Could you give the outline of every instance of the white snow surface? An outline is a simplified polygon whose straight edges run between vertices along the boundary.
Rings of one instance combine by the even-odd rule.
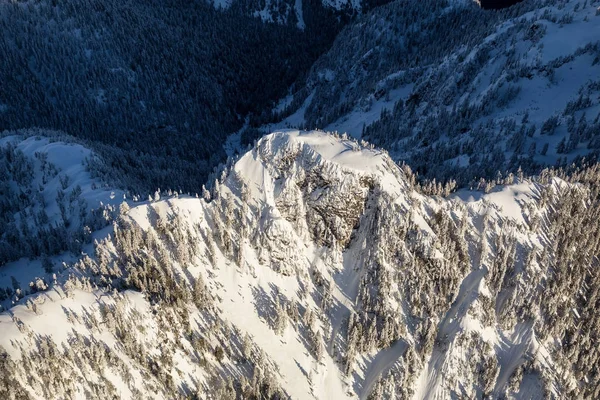
[[[48,225],[54,225],[61,221],[60,211],[57,202],[57,193],[60,189],[68,196],[75,188],[80,188],[81,192],[75,200],[84,202],[87,212],[107,206],[117,207],[124,200],[125,192],[121,190],[108,187],[98,179],[92,177],[86,166],[86,160],[96,156],[88,149],[79,144],[63,142],[41,136],[32,136],[25,138],[20,135],[13,135],[0,138],[0,147],[12,143],[18,150],[22,151],[26,158],[34,164],[33,188],[40,189],[44,199],[44,210],[48,216]],[[49,276],[44,271],[39,259],[24,258],[0,266],[0,287],[11,287],[11,277],[15,277],[24,289],[36,277],[45,277],[50,282]],[[65,261],[69,262],[73,260],[72,256],[64,254],[60,256],[51,257],[56,271],[62,271],[61,263]],[[39,156],[41,154],[47,155],[47,164],[54,167],[55,175],[44,172]],[[68,216],[73,230],[80,226],[79,215],[75,213]],[[36,204],[32,207],[32,212],[39,212],[40,207]],[[68,178],[67,185],[63,186],[61,178]]]
[[[337,217],[333,226],[348,238],[347,247],[338,252],[313,240],[307,222],[292,218],[293,212],[308,213],[310,202],[333,200],[333,215],[344,215],[354,197],[364,198],[366,204],[373,189],[363,185],[369,182],[390,197],[397,206],[399,220],[412,218],[420,229],[425,249],[435,236],[429,224],[429,212],[454,207],[465,210],[472,235],[481,235],[480,220],[484,214],[494,222],[513,221],[517,227],[525,223],[521,214],[526,203],[537,195],[537,185],[524,182],[498,189],[487,195],[461,191],[449,200],[423,197],[412,189],[405,175],[384,151],[361,145],[354,140],[318,131],[305,132],[290,130],[275,132],[261,139],[255,147],[237,160],[221,186],[219,195],[248,206],[244,218],[257,218],[257,234],[263,237],[262,248],[251,236],[239,239],[244,256],[240,266],[217,248],[213,263],[207,259],[205,239],[197,237],[200,248],[199,255],[185,268],[171,259],[172,269],[178,274],[203,277],[212,296],[217,299],[218,316],[249,335],[275,366],[278,379],[292,399],[366,399],[382,376],[401,364],[407,350],[415,339],[409,334],[386,349],[374,350],[357,357],[354,375],[346,376],[342,373],[338,349],[346,318],[356,311],[360,272],[369,256],[363,252],[373,238],[368,236],[368,222],[348,227],[343,217]],[[476,317],[482,298],[491,296],[486,284],[487,260],[480,260],[461,281],[460,289],[447,312],[439,322],[438,341],[423,365],[414,384],[414,398],[448,398],[456,365],[468,363],[469,343],[459,345],[455,338],[468,332],[474,334],[496,354],[500,365],[499,385],[522,363],[525,352],[536,354],[531,326],[517,326],[508,331],[496,326],[486,326]],[[84,323],[68,321],[64,309],[98,314],[99,303],[113,303],[114,295],[97,290],[64,289],[59,282],[51,290],[28,297],[38,306],[35,311],[21,303],[0,315],[0,344],[17,360],[21,353],[17,343],[27,346],[26,333],[15,323],[20,320],[30,331],[51,336],[54,341],[64,343],[72,329],[87,335],[91,332]],[[308,352],[302,332],[289,322],[281,336],[269,326],[269,304],[282,296],[316,311],[320,306],[316,297],[300,295],[308,283],[308,292],[319,291],[307,277],[316,270],[333,283],[332,302],[337,305],[327,318],[316,322],[325,342],[325,356],[320,363]],[[166,218],[177,213],[187,225],[209,234],[215,229],[212,215],[218,211],[216,203],[193,197],[181,196],[133,205],[126,217],[145,231],[155,231],[153,212]],[[64,170],[74,175],[74,181],[89,186],[90,179],[78,165],[88,153],[81,147],[28,139],[21,144],[26,151],[47,150]],[[142,315],[145,342],[151,343],[158,333],[152,322],[149,300],[139,293],[128,291],[120,295],[129,311]],[[187,355],[178,353],[175,362],[177,366],[171,373],[176,384],[192,387],[205,379],[202,370]],[[309,200],[303,199],[293,184],[315,185],[310,179],[316,173],[332,181],[312,191]],[[93,334],[103,340],[123,358],[128,358],[116,345],[114,333],[101,329]],[[124,399],[132,395],[119,375],[108,376]],[[392,299],[388,305],[399,318],[405,318],[401,299]],[[520,231],[524,245],[537,245],[537,238]],[[108,191],[96,193],[90,189],[87,198],[100,200]],[[191,318],[202,326],[202,317],[194,311]],[[81,382],[76,397],[82,398],[85,383]],[[242,195],[239,181],[246,183],[248,193]],[[141,384],[143,376],[136,370],[133,379]],[[288,206],[289,198],[298,195],[298,202]],[[531,396],[542,395],[532,386]],[[234,361],[225,359],[231,368],[236,368]],[[148,392],[143,395],[152,398],[161,396]],[[208,364],[219,365],[212,357]],[[367,209],[360,212],[369,215]]]

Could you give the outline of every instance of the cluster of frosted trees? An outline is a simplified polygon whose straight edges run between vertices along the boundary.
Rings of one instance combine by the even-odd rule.
[[[67,251],[77,255],[85,244],[89,242],[90,233],[107,225],[115,211],[108,205],[90,211],[86,201],[81,197],[82,191],[81,187],[70,182],[70,178],[47,160],[47,154],[42,152],[35,153],[35,159],[28,159],[12,142],[8,142],[0,147],[0,222],[0,265],[25,257],[32,258],[40,258],[44,270],[48,275],[57,271],[48,257]],[[12,287],[0,287],[0,301],[16,296],[21,297],[28,292],[27,283],[14,281]],[[48,201],[47,197],[49,191],[47,185],[53,179],[58,180],[59,185],[56,189],[55,198]],[[52,208],[55,203],[59,213],[51,218],[47,213],[48,207]]]

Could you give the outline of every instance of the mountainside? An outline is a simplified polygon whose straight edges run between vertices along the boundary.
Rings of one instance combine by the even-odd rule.
[[[110,190],[100,179],[92,177],[88,167],[102,162],[90,150],[76,143],[58,142],[58,138],[65,140],[64,134],[40,130],[17,131],[0,138],[0,277],[14,274],[19,280],[22,272],[3,266],[8,262],[27,257],[42,259],[21,268],[31,273],[44,269],[53,269],[48,264],[48,257],[66,250],[78,253],[93,232],[109,225],[106,208],[118,206],[125,196],[122,190]],[[5,300],[0,291],[0,301]]]
[[[307,1],[303,19],[306,30],[301,30],[293,24],[266,24],[237,7],[219,11],[203,0],[118,1],[106,0],[76,1],[33,1],[0,2],[0,131],[38,127],[63,131],[77,137],[103,156],[119,176],[118,184],[143,195],[159,187],[175,189],[198,190],[215,167],[227,159],[222,146],[228,134],[241,128],[247,116],[268,111],[277,99],[285,96],[296,81],[302,82],[310,66],[331,44],[346,19],[316,1]]]
[[[597,161],[600,107],[599,76],[600,3],[593,1],[530,0],[500,11],[483,10],[474,3],[440,1],[394,2],[378,8],[356,20],[341,32],[331,49],[313,65],[306,85],[275,110],[270,127],[296,127],[317,128],[348,133],[388,149],[395,160],[407,163],[422,176],[439,180],[456,179],[462,186],[480,177],[495,178],[498,172],[523,170],[534,174],[546,165],[566,165],[584,156]]]
[[[29,295],[0,316],[0,398],[16,398],[332,398],[592,398],[600,396],[597,345],[599,290],[598,258],[600,242],[599,172],[597,167],[565,173],[545,170],[535,179],[513,176],[486,184],[485,191],[459,191],[450,197],[426,196],[408,167],[399,168],[386,152],[361,142],[321,132],[285,131],[267,136],[225,169],[211,192],[205,190],[200,197],[158,193],[150,201],[123,203],[113,215],[112,227],[95,233],[96,243],[54,276],[54,285],[32,284]],[[445,187],[426,190],[442,193]],[[51,151],[38,145],[40,153]]]

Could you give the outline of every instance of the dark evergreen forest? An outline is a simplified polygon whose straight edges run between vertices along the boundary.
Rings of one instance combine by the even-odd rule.
[[[250,114],[256,121],[279,98],[284,97],[292,84],[302,79],[312,64],[330,45],[348,17],[325,8],[319,1],[305,1],[303,11],[306,30],[297,29],[293,20],[286,24],[263,23],[260,19],[246,16],[242,1],[226,11],[215,10],[213,6],[203,1],[161,0],[80,0],[3,2],[0,7],[0,130],[39,127],[61,130],[82,140],[101,154],[120,183],[139,193],[147,193],[158,187],[197,191],[212,169],[225,158],[222,146],[227,135],[238,130]]]

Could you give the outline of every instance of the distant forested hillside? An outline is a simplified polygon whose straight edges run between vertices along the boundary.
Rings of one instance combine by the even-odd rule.
[[[320,128],[331,131],[347,132],[389,150],[396,162],[408,164],[422,178],[439,181],[457,180],[458,186],[473,185],[482,177],[489,180],[521,170],[533,175],[547,165],[562,167],[600,160],[600,13],[598,1],[531,0],[500,10],[483,10],[474,2],[430,0],[398,0],[372,10],[345,27],[330,50],[313,65],[305,87],[295,93],[287,108],[273,113],[275,127]]]
[[[272,105],[272,100],[285,96],[290,85],[302,76],[321,53],[329,47],[345,19],[317,1],[303,2],[305,30],[297,29],[295,25],[265,24],[259,19],[245,16],[239,6],[220,12],[204,1],[75,0],[45,1],[6,2],[0,3],[0,130],[40,127],[61,130],[91,143],[123,178],[121,183],[138,192],[147,192],[158,187],[197,190],[214,166],[224,159],[222,147],[226,135],[239,129],[248,114],[259,114]]]

